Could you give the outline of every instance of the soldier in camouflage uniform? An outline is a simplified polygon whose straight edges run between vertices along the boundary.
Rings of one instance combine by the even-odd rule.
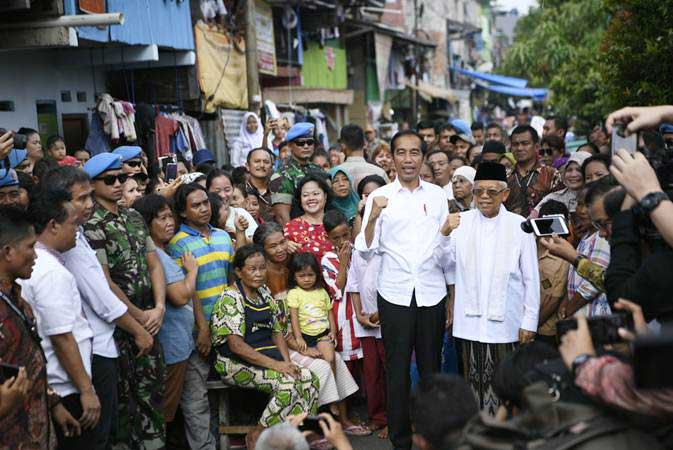
[[[154,328],[158,331],[165,309],[165,283],[154,245],[142,217],[136,211],[118,207],[116,203],[121,196],[121,182],[125,176],[118,170],[107,170],[92,178],[96,203],[93,215],[84,226],[85,234],[105,270],[109,271],[115,293],[126,297],[130,313],[154,334]],[[113,427],[111,439],[114,449],[159,449],[165,446],[166,434],[164,418],[162,413],[163,393],[165,382],[165,366],[161,349],[157,340],[149,355],[138,356],[138,349],[132,336],[120,328],[116,328],[114,337],[119,350],[120,375],[118,389],[118,414]]]
[[[315,141],[313,137],[314,125],[309,123],[301,122],[294,125],[288,132],[286,138],[289,143],[291,154],[277,172],[273,174],[269,183],[269,188],[272,194],[271,199],[276,220],[283,226],[290,220],[293,204],[294,193],[298,182],[301,178],[311,173],[324,173],[320,167],[310,162],[315,146]]]

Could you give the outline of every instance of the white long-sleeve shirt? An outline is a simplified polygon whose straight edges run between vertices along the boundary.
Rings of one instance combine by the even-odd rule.
[[[396,305],[410,306],[414,291],[417,306],[425,307],[437,305],[447,294],[445,279],[442,269],[432,254],[439,243],[439,230],[448,215],[448,204],[444,190],[435,185],[422,181],[413,192],[402,187],[398,179],[373,191],[368,197],[363,218],[362,230],[355,240],[355,247],[367,260],[374,250],[382,256],[381,267],[377,281],[377,290],[385,300]],[[365,237],[365,230],[368,224],[374,198],[381,196],[388,198],[388,206],[383,210],[376,223],[374,236],[371,245],[367,247]]]
[[[519,329],[536,332],[538,325],[538,319],[540,303],[540,284],[535,236],[522,232],[520,225],[524,218],[508,211],[502,206],[500,214],[504,214],[501,221],[483,216],[477,209],[461,213],[461,225],[448,236],[442,239],[442,264],[448,272],[453,271],[455,276],[455,298],[453,322],[453,337],[485,343],[509,343],[518,341]],[[481,315],[467,315],[466,310],[466,300],[468,296],[466,258],[459,253],[475,248],[468,241],[479,238],[478,253],[476,258],[477,280],[477,299],[480,305]],[[504,321],[489,320],[488,305],[493,296],[489,291],[495,271],[508,270],[510,274],[507,287]],[[497,247],[506,244],[497,240],[496,225],[507,227],[504,233],[511,251],[507,256],[507,267],[496,267],[495,256]],[[481,232],[479,236],[475,235],[474,228],[467,225],[476,223],[480,221]],[[468,220],[470,215],[475,222]]]
[[[94,334],[93,339],[93,354],[109,358],[118,358],[118,351],[113,336],[115,329],[114,321],[126,313],[127,307],[111,290],[95,251],[90,246],[81,228],[77,235],[76,246],[63,254],[66,269],[75,277],[82,301],[85,315]]]

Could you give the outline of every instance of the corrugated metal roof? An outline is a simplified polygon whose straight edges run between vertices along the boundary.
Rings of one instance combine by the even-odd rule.
[[[126,22],[122,25],[109,26],[104,28],[90,27],[79,27],[77,31],[80,38],[100,42],[117,42],[132,45],[157,45],[161,47],[183,50],[194,50],[194,41],[189,1],[169,0],[164,1],[150,0],[107,0],[107,12],[123,12]],[[78,14],[77,0],[64,0],[66,14]]]

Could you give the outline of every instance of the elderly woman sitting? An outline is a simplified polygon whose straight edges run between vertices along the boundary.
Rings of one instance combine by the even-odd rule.
[[[231,287],[224,291],[214,307],[211,319],[211,333],[213,346],[217,351],[215,369],[225,383],[244,388],[258,390],[272,395],[260,419],[258,427],[250,433],[249,438],[253,449],[256,438],[263,429],[286,420],[287,416],[307,412],[313,415],[317,412],[318,380],[309,370],[295,365],[290,359],[285,338],[285,319],[282,306],[275,301],[266,286],[266,260],[262,249],[254,244],[240,247],[234,256],[233,265],[238,281]]]

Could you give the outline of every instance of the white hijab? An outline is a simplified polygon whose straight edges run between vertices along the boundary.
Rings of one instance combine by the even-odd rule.
[[[246,112],[241,123],[240,128],[239,139],[243,148],[251,150],[262,146],[263,138],[264,134],[263,127],[259,118],[254,112]],[[257,129],[255,133],[249,133],[246,126],[250,116],[254,117],[258,125]]]

